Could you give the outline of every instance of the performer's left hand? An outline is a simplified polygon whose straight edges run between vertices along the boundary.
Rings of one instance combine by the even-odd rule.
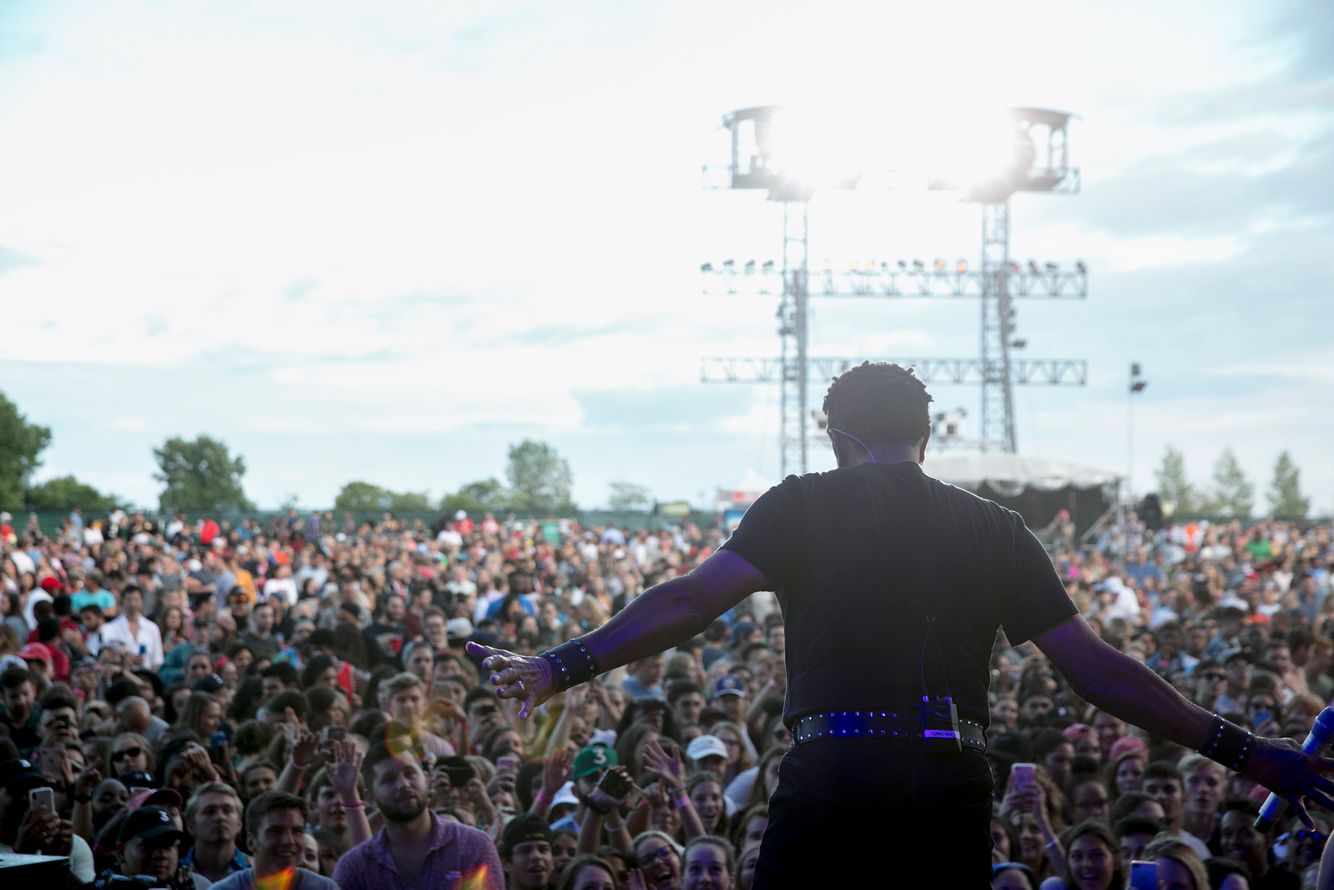
[[[515,699],[521,702],[519,717],[525,719],[532,714],[536,707],[550,698],[556,690],[553,673],[548,662],[539,656],[521,655],[507,650],[486,646],[470,641],[467,645],[468,654],[484,656],[483,667],[491,672],[490,680],[500,698]]]

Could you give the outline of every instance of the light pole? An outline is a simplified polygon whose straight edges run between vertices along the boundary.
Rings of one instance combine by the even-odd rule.
[[[1131,362],[1129,369],[1129,383],[1127,393],[1127,468],[1126,501],[1133,499],[1133,407],[1135,394],[1142,392],[1147,387],[1148,383],[1142,376],[1140,362]]]

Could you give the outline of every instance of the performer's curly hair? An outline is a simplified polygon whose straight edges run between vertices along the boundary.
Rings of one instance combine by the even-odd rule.
[[[869,441],[881,444],[914,443],[926,437],[930,429],[929,403],[933,402],[923,383],[916,378],[912,370],[893,363],[866,362],[846,371],[831,383],[822,405],[830,425]]]

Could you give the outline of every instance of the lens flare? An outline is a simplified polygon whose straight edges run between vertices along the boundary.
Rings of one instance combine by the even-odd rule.
[[[290,890],[295,876],[295,868],[287,868],[271,874],[256,878],[257,890]]]

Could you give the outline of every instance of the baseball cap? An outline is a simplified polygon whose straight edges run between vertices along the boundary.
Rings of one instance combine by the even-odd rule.
[[[522,813],[511,820],[506,826],[502,834],[499,848],[503,856],[507,856],[519,844],[531,841],[551,841],[552,835],[550,827],[545,819],[532,813]]]
[[[1148,750],[1146,743],[1137,737],[1126,736],[1113,743],[1107,758],[1109,762],[1114,762],[1123,756],[1134,753],[1147,758]]]
[[[602,745],[590,745],[579,750],[573,762],[572,776],[575,780],[599,773],[608,768],[618,766],[619,762],[616,752],[612,748]]]
[[[152,788],[156,788],[158,783],[151,772],[145,771],[135,771],[120,777],[121,782],[128,788],[137,787]]]
[[[713,688],[712,697],[716,699],[725,695],[745,696],[748,691],[745,681],[736,675],[726,674],[719,678]]]
[[[193,691],[216,694],[226,687],[222,677],[215,673],[198,678],[193,685]]]
[[[165,809],[158,806],[144,806],[130,812],[121,826],[118,840],[123,844],[135,838],[183,841],[186,837],[185,832],[177,828],[171,814]]]
[[[138,793],[127,803],[127,808],[132,811],[148,806],[156,808],[173,808],[179,811],[183,810],[184,802],[180,794],[172,788],[162,788]]]
[[[465,639],[471,636],[474,629],[472,624],[467,618],[459,617],[447,621],[446,628],[447,637],[458,639]]]
[[[45,663],[49,669],[53,660],[52,655],[48,647],[40,643],[34,642],[26,644],[22,647],[19,653],[20,657],[26,661],[33,660],[39,660]]]
[[[1094,731],[1088,724],[1080,723],[1074,723],[1067,727],[1062,731],[1066,739],[1072,743],[1082,738],[1097,735]]]
[[[16,758],[0,763],[0,787],[4,787],[12,798],[17,798],[33,788],[48,786],[51,784],[31,761],[21,758]]]
[[[580,802],[574,793],[574,786],[572,781],[568,781],[556,792],[549,805],[551,809],[564,805],[570,805],[577,806]]]
[[[687,748],[686,753],[688,758],[693,761],[697,761],[703,758],[711,756],[720,756],[726,758],[729,753],[725,743],[718,737],[705,734],[692,739]]]
[[[1018,733],[1000,733],[989,741],[986,752],[988,757],[1009,763],[1029,761],[1032,757],[1031,749],[1025,737]]]

